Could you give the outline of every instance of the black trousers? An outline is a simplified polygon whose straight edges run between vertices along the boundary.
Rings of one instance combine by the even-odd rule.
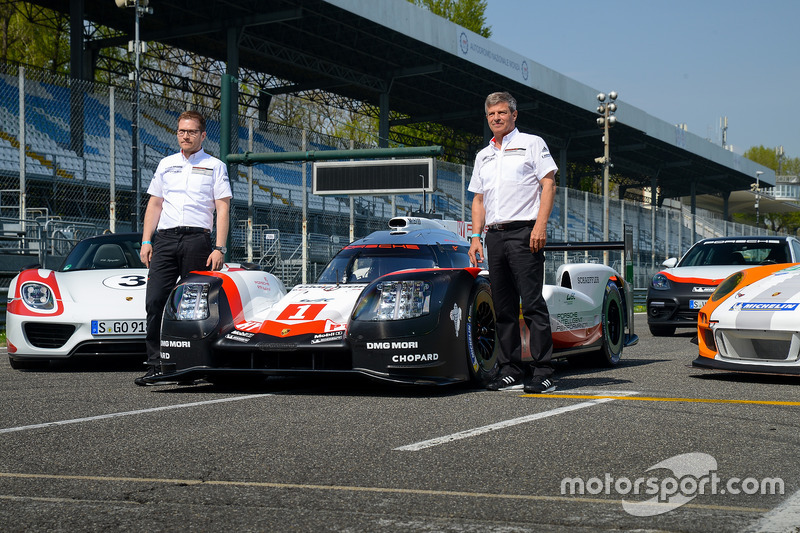
[[[179,279],[185,278],[192,270],[207,270],[206,262],[212,250],[210,233],[186,233],[158,232],[153,238],[153,254],[149,270],[145,304],[147,316],[146,321],[147,332],[146,336],[147,364],[160,366],[160,336],[163,311],[170,293]]]
[[[549,313],[542,292],[544,272],[544,252],[531,253],[529,246],[532,226],[511,230],[488,230],[486,237],[487,254],[492,293],[496,313],[499,348],[498,359],[501,375],[534,376],[550,377],[553,373],[552,359],[553,347]],[[528,369],[522,363],[520,320],[520,303],[523,319],[530,331],[529,345],[533,360]]]

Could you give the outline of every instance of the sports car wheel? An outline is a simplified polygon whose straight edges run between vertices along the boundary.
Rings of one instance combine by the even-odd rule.
[[[671,326],[648,325],[650,331],[653,336],[673,336],[675,332],[677,327]]]
[[[497,353],[496,320],[494,308],[488,283],[484,281],[477,284],[473,290],[469,302],[469,312],[466,323],[467,359],[473,381],[481,386],[486,385],[495,374],[497,365]]]
[[[601,321],[602,331],[603,337],[601,350],[598,355],[601,363],[608,366],[614,366],[619,362],[624,343],[624,314],[621,296],[618,287],[612,282],[608,282],[607,288],[603,303]]]

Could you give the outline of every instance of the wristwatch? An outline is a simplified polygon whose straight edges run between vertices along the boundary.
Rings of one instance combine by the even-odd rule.
[[[227,247],[223,246],[214,246],[213,250],[217,250],[221,252],[222,254],[226,254],[227,252]]]

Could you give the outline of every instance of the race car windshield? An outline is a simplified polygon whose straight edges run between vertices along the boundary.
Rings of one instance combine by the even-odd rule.
[[[118,234],[82,240],[72,249],[64,261],[60,269],[60,272],[81,270],[140,268],[145,268],[140,258],[140,250],[141,246],[139,234]]]
[[[434,268],[438,266],[434,254],[428,246],[420,245],[402,245],[396,246],[388,245],[384,248],[370,247],[346,247],[329,263],[318,278],[318,283],[369,283],[383,275],[402,270],[428,268]]]
[[[711,241],[692,247],[677,267],[698,266],[743,265],[750,266],[764,264],[784,263],[788,261],[790,256],[787,243],[777,240],[765,240],[753,239],[737,241]]]

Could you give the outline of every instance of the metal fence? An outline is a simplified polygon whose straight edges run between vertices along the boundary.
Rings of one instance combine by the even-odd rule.
[[[179,113],[193,105],[175,100],[143,100],[140,107],[140,198],[136,199],[131,156],[132,94],[127,91],[7,65],[0,67],[0,217],[2,221],[0,248],[0,271],[10,272],[23,261],[31,259],[54,267],[67,246],[85,235],[109,230],[119,232],[133,229],[137,211],[143,216],[147,187],[161,158],[176,151],[175,127]],[[279,275],[288,286],[313,278],[340,246],[384,227],[391,216],[417,213],[425,206],[429,215],[455,220],[469,220],[472,195],[466,189],[472,172],[471,166],[436,162],[436,192],[385,196],[318,196],[310,193],[311,164],[290,162],[231,168],[232,195],[230,261],[252,261]],[[694,215],[677,202],[658,207],[611,199],[610,206],[609,240],[622,240],[626,225],[634,235],[634,286],[643,288],[665,258],[681,255],[696,239],[710,236],[753,235],[758,229],[724,221],[717,215],[699,209]],[[240,118],[232,152],[263,152],[369,148],[349,141],[244,117]],[[570,189],[560,189],[549,225],[549,241],[603,241],[603,197]],[[219,156],[220,118],[216,110],[200,109],[207,118],[206,152]],[[551,282],[559,263],[566,261],[602,261],[602,253],[591,252],[571,257],[561,253],[550,254],[546,274]],[[610,263],[621,271],[621,257],[617,252]]]

